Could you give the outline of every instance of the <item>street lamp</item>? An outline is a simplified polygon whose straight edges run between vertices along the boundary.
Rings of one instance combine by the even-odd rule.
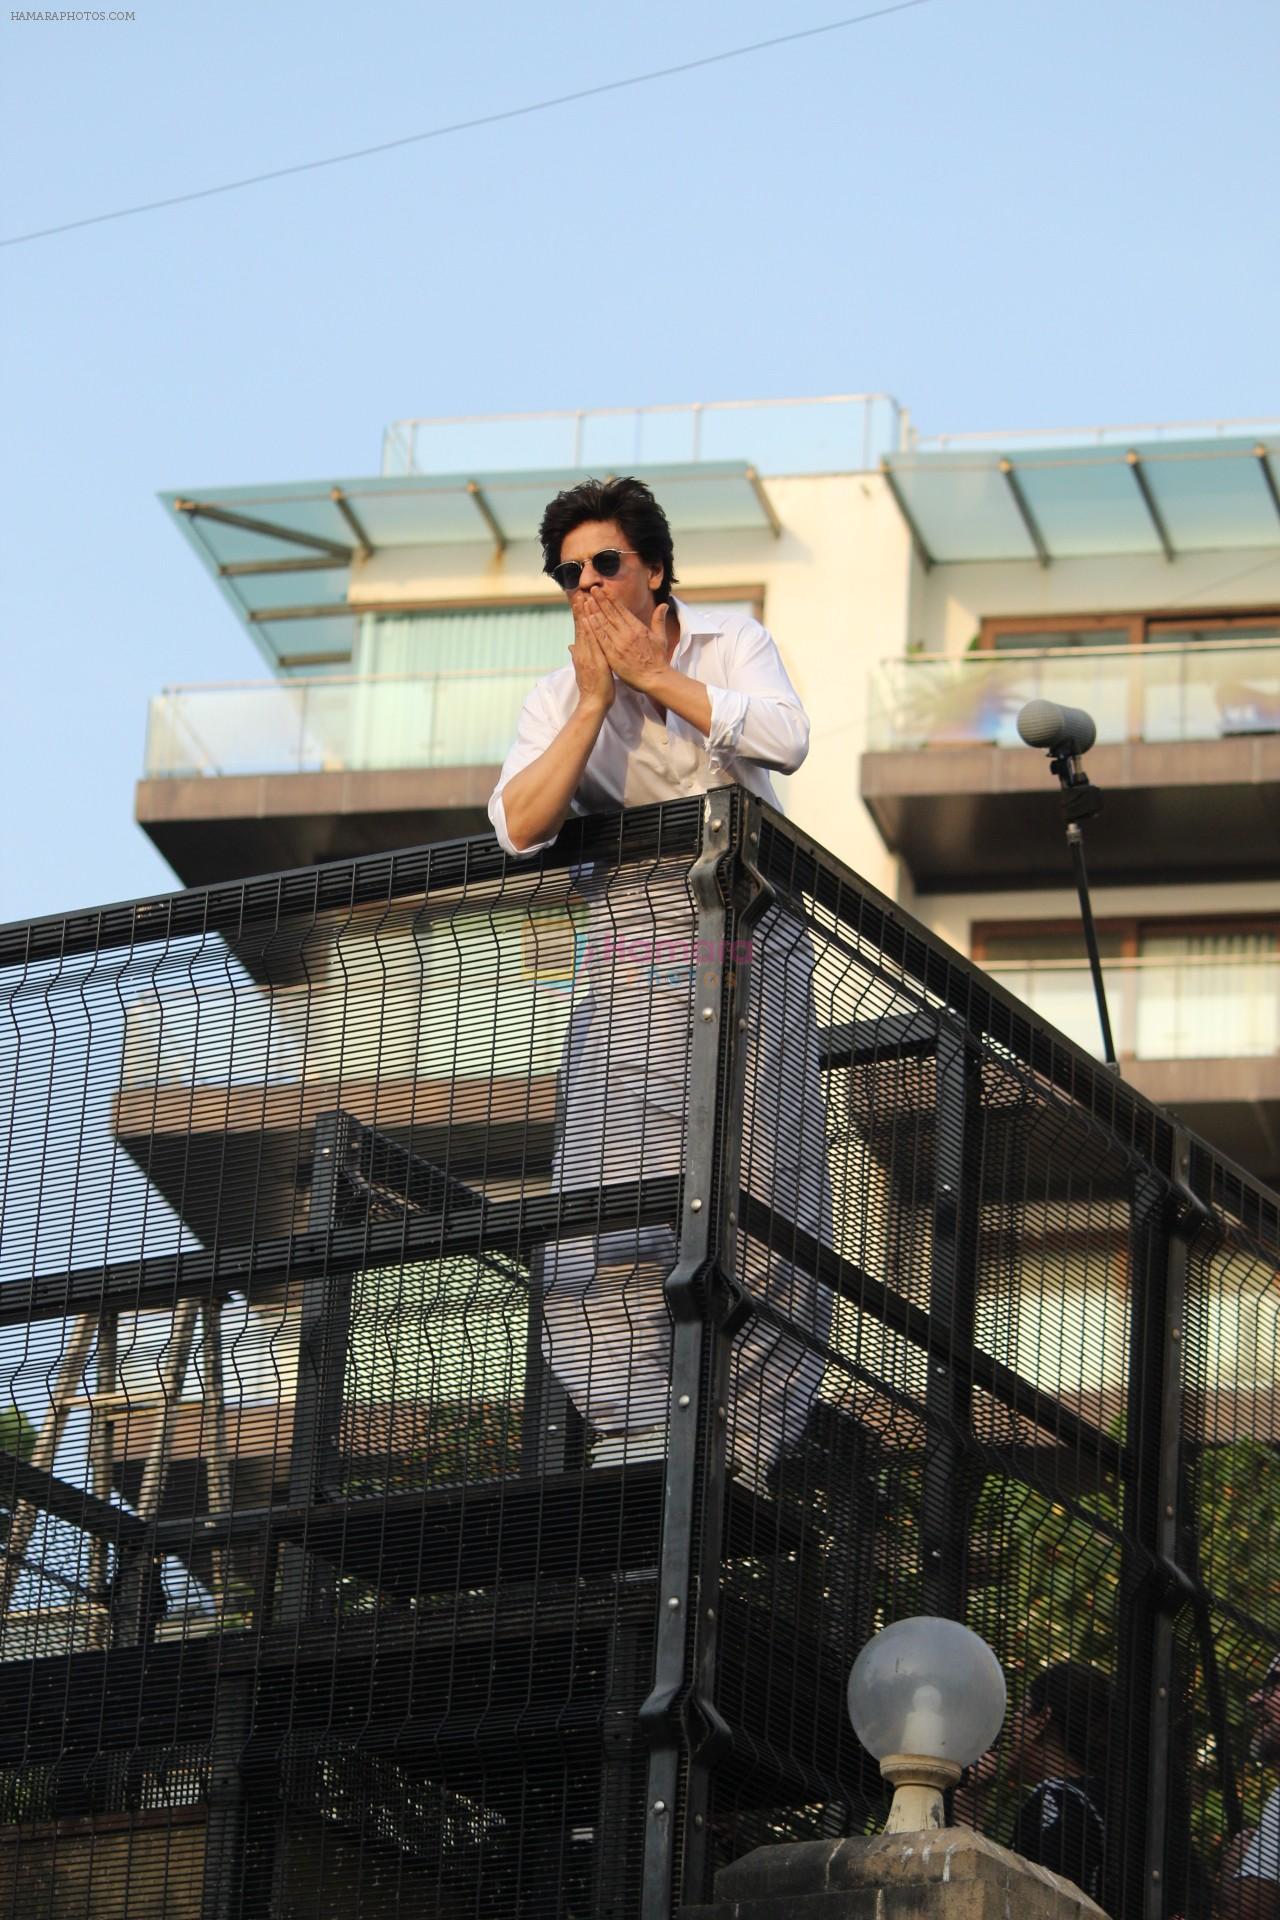
[[[952,1619],[914,1616],[892,1624],[867,1643],[853,1665],[848,1684],[848,1709],[857,1738],[880,1763],[881,1773],[896,1789],[885,1832],[915,1832],[945,1825],[942,1792],[955,1785],[964,1769],[992,1746],[1002,1726],[1007,1698],[1004,1674],[992,1650],[979,1636]]]

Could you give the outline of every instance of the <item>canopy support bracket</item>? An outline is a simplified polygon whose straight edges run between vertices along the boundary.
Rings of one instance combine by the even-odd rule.
[[[1139,454],[1130,448],[1125,457],[1167,562],[1173,563],[1176,554]]]
[[[353,555],[350,547],[282,525],[239,514],[225,508],[180,497],[173,502],[175,510],[193,519],[199,517],[330,555],[341,564],[350,565]]]
[[[334,486],[331,490],[331,498],[355,538],[357,555],[362,562],[371,559],[374,549],[360,520],[349,502],[347,495],[340,487]]]
[[[1012,463],[1008,458],[1002,458],[999,463],[999,469],[1004,478],[1018,513],[1034,549],[1039,566],[1047,569],[1051,562],[1051,556]]]
[[[783,530],[779,516],[765,488],[758,470],[752,465],[748,465],[745,470],[745,476],[768,523],[774,539],[780,538]]]
[[[506,550],[509,543],[508,538],[482,488],[475,480],[471,479],[466,482],[466,491],[473,501],[494,540],[496,556],[501,556]]]
[[[1270,463],[1269,449],[1261,443],[1254,447],[1254,455],[1259,465],[1261,476],[1278,519],[1280,519],[1280,489],[1277,485],[1275,474]]]
[[[880,465],[885,484],[902,518],[910,536],[916,553],[926,574],[932,570],[935,561],[907,505],[887,457],[882,457]]]

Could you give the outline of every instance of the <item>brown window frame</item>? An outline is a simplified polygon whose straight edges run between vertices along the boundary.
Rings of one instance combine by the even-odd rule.
[[[1198,630],[1228,633],[1234,628],[1254,626],[1262,622],[1275,622],[1280,642],[1280,607],[1270,604],[1250,609],[1230,608],[1172,610],[1165,608],[1153,611],[1074,614],[1048,614],[982,617],[976,651],[996,651],[997,639],[1053,631],[1079,631],[1086,646],[1089,635],[1125,629],[1130,647],[1158,643],[1165,633],[1194,625]]]
[[[1120,934],[1122,943],[1121,960],[1138,959],[1143,934],[1175,934],[1273,932],[1280,952],[1280,914],[1261,912],[1220,915],[1169,915],[1101,916],[1095,921],[1099,933]],[[1050,917],[973,921],[970,936],[970,954],[977,965],[986,965],[990,939],[1045,934],[1081,934],[1081,955],[1085,955],[1079,917],[1057,916]]]

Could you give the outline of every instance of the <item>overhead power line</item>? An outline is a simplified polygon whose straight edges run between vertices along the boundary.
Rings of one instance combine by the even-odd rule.
[[[931,0],[898,0],[892,4],[806,29],[798,30],[666,67],[582,88],[571,92],[356,149],[263,172],[208,187],[121,208],[0,239],[0,246],[18,245],[115,220],[185,204],[323,168],[339,165],[410,146],[552,110],[583,100],[665,79],[817,36],[832,33],[927,4]]]

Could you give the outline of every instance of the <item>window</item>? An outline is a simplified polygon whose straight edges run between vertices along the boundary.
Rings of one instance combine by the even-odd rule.
[[[1172,613],[1168,611],[1070,615],[1048,620],[1043,616],[995,616],[982,619],[977,645],[980,651],[1036,651],[1044,649],[1122,645],[1178,645],[1206,642],[1280,640],[1280,609],[1264,608],[1246,611]]]
[[[535,680],[567,664],[573,618],[561,597],[533,603],[461,604],[364,615],[360,620],[351,685],[334,690],[348,734],[343,764],[372,769],[499,765],[513,739],[521,706]],[[694,589],[682,598],[760,615],[762,588]]]
[[[563,665],[572,635],[572,620],[567,604],[558,597],[526,603],[465,603],[363,615],[352,666],[355,673],[364,675],[433,674],[468,671],[520,672],[536,678]],[[763,616],[763,588],[754,587],[676,589],[686,602]]]
[[[1280,1052],[1280,919],[1262,916],[1235,920],[1105,920],[1097,928],[1110,1014],[1121,1057],[1151,1059],[1260,1057]],[[972,953],[993,977],[1050,1023],[1091,1051],[1099,1051],[1098,1020],[1081,927],[1078,922],[974,923]]]

